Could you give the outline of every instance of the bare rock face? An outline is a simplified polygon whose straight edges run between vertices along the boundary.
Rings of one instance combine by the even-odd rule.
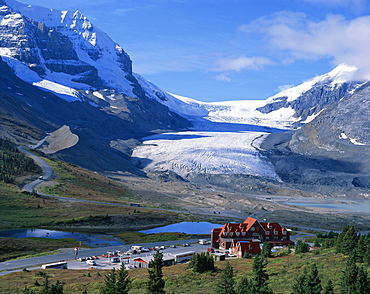
[[[352,96],[348,95],[338,102],[333,104],[325,110],[312,121],[294,132],[282,134],[272,134],[261,147],[267,149],[266,154],[272,161],[279,176],[286,182],[307,185],[320,185],[350,188],[370,188],[370,84],[368,83],[359,88]]]
[[[338,102],[341,99],[350,96],[358,86],[360,82],[348,82],[339,84],[333,87],[330,82],[320,82],[312,86],[310,90],[303,93],[296,99],[292,101],[289,101],[288,97],[284,96],[275,98],[271,103],[269,103],[262,107],[258,108],[259,111],[263,113],[268,113],[283,108],[288,108],[290,107],[295,110],[295,117],[300,118],[300,122],[296,124],[296,128],[304,124],[299,123],[305,121],[309,116],[317,114],[328,105]]]

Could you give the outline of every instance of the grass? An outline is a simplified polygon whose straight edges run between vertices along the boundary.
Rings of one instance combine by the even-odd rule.
[[[56,185],[43,188],[42,193],[74,198],[99,201],[114,202],[126,204],[135,201],[135,199],[130,191],[114,181],[112,181],[96,173],[84,169],[72,164],[46,158],[42,158],[53,168],[54,173],[57,175],[57,183]]]
[[[60,248],[69,248],[79,246],[79,242],[73,239],[66,238],[62,239],[52,239],[38,238],[35,237],[31,238],[25,238],[21,239],[11,238],[0,238],[0,261],[4,261],[9,259],[13,259],[21,257],[24,258],[45,255],[49,254]]]
[[[319,254],[310,253],[302,254],[291,254],[281,257],[271,258],[266,268],[270,278],[270,285],[275,294],[287,294],[291,292],[292,285],[305,268],[309,269],[312,263],[316,264],[319,271],[319,275],[323,285],[325,285],[328,279],[332,279],[335,286],[336,293],[339,293],[338,283],[341,271],[344,269],[347,257],[340,254],[335,254],[335,249],[322,249]],[[216,262],[217,272],[208,272],[201,274],[195,273],[188,269],[186,264],[182,264],[163,268],[164,278],[166,282],[166,293],[216,293],[216,282],[226,264],[226,261],[221,262]],[[53,270],[43,271],[49,274],[51,282],[54,283],[58,280],[65,283],[64,290],[64,294],[81,293],[86,289],[89,294],[98,293],[104,280],[104,275],[109,272],[95,269],[93,270]],[[30,288],[38,288],[34,286],[36,280],[41,284],[43,280],[38,273],[38,271],[33,271],[27,272],[24,271],[16,273],[12,273],[4,276],[0,276],[0,293],[8,294],[17,293],[26,286]],[[228,261],[234,270],[234,277],[237,285],[241,280],[243,276],[252,276],[252,269],[253,259],[229,259]],[[148,277],[148,273],[146,269],[134,269],[129,271],[129,275],[133,279],[132,288],[130,293],[135,294],[146,293],[145,284]]]

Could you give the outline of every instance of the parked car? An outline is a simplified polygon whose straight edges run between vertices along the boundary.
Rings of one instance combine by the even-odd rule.
[[[141,252],[148,252],[152,249],[148,248],[145,248],[145,247],[141,249]]]
[[[170,248],[176,248],[176,245],[170,245]]]
[[[86,264],[95,266],[96,264],[95,260],[88,260],[87,259]]]

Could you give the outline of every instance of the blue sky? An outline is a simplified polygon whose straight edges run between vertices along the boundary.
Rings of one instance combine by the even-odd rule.
[[[345,63],[359,67],[359,78],[370,78],[370,0],[166,0],[17,0],[23,3],[39,5],[60,10],[79,10],[91,20],[93,24],[105,32],[127,52],[133,61],[133,70],[168,92],[208,102],[230,100],[265,99],[288,86],[298,84],[317,75],[325,74],[339,64]]]

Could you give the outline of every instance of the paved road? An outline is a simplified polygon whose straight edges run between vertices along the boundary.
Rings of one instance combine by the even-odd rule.
[[[35,191],[36,186],[45,181],[51,180],[53,176],[53,170],[44,160],[30,152],[26,151],[23,147],[19,146],[18,149],[25,154],[35,160],[36,163],[41,167],[43,171],[43,175],[41,179],[36,180],[24,186],[23,190],[31,193]],[[69,201],[91,203],[108,205],[123,206],[128,207],[131,205],[116,203],[89,200],[72,198],[53,195],[46,194],[37,192],[38,195],[46,197],[54,198],[65,201]],[[209,207],[204,207],[195,211],[177,210],[173,210],[158,208],[149,207],[145,207],[141,206],[141,208],[147,208],[152,210],[167,211],[178,213],[194,213],[194,212],[205,215],[214,215],[214,210]],[[248,216],[237,213],[233,211],[221,211],[220,216],[233,218],[236,220],[243,220]]]
[[[10,261],[0,262],[0,275],[5,275],[12,271],[21,270],[25,268],[30,269],[36,268],[40,268],[42,264],[51,263],[63,260],[68,260],[75,259],[74,251],[72,247],[71,249],[62,250],[66,252],[51,255],[13,260]],[[169,246],[175,244],[189,243],[192,246],[188,247],[180,247],[172,249],[175,252],[181,252],[193,250],[196,251],[206,251],[207,246],[198,244],[198,239],[193,239],[189,240],[183,240],[152,243],[146,243],[134,244],[136,245],[140,245],[144,247],[165,246]],[[113,251],[118,250],[122,252],[128,251],[131,247],[131,244],[120,246],[114,246],[95,248],[90,249],[84,248],[79,249],[77,257],[85,257],[94,255],[99,256],[109,251]],[[169,251],[166,248],[165,251]]]
[[[43,174],[42,178],[41,178],[30,183],[24,186],[23,190],[31,193],[34,192],[35,187],[41,183],[46,180],[50,180],[51,179],[53,175],[53,171],[52,169],[44,160],[28,151],[25,150],[22,146],[18,146],[18,150],[27,155],[27,156],[31,158],[42,168]]]

